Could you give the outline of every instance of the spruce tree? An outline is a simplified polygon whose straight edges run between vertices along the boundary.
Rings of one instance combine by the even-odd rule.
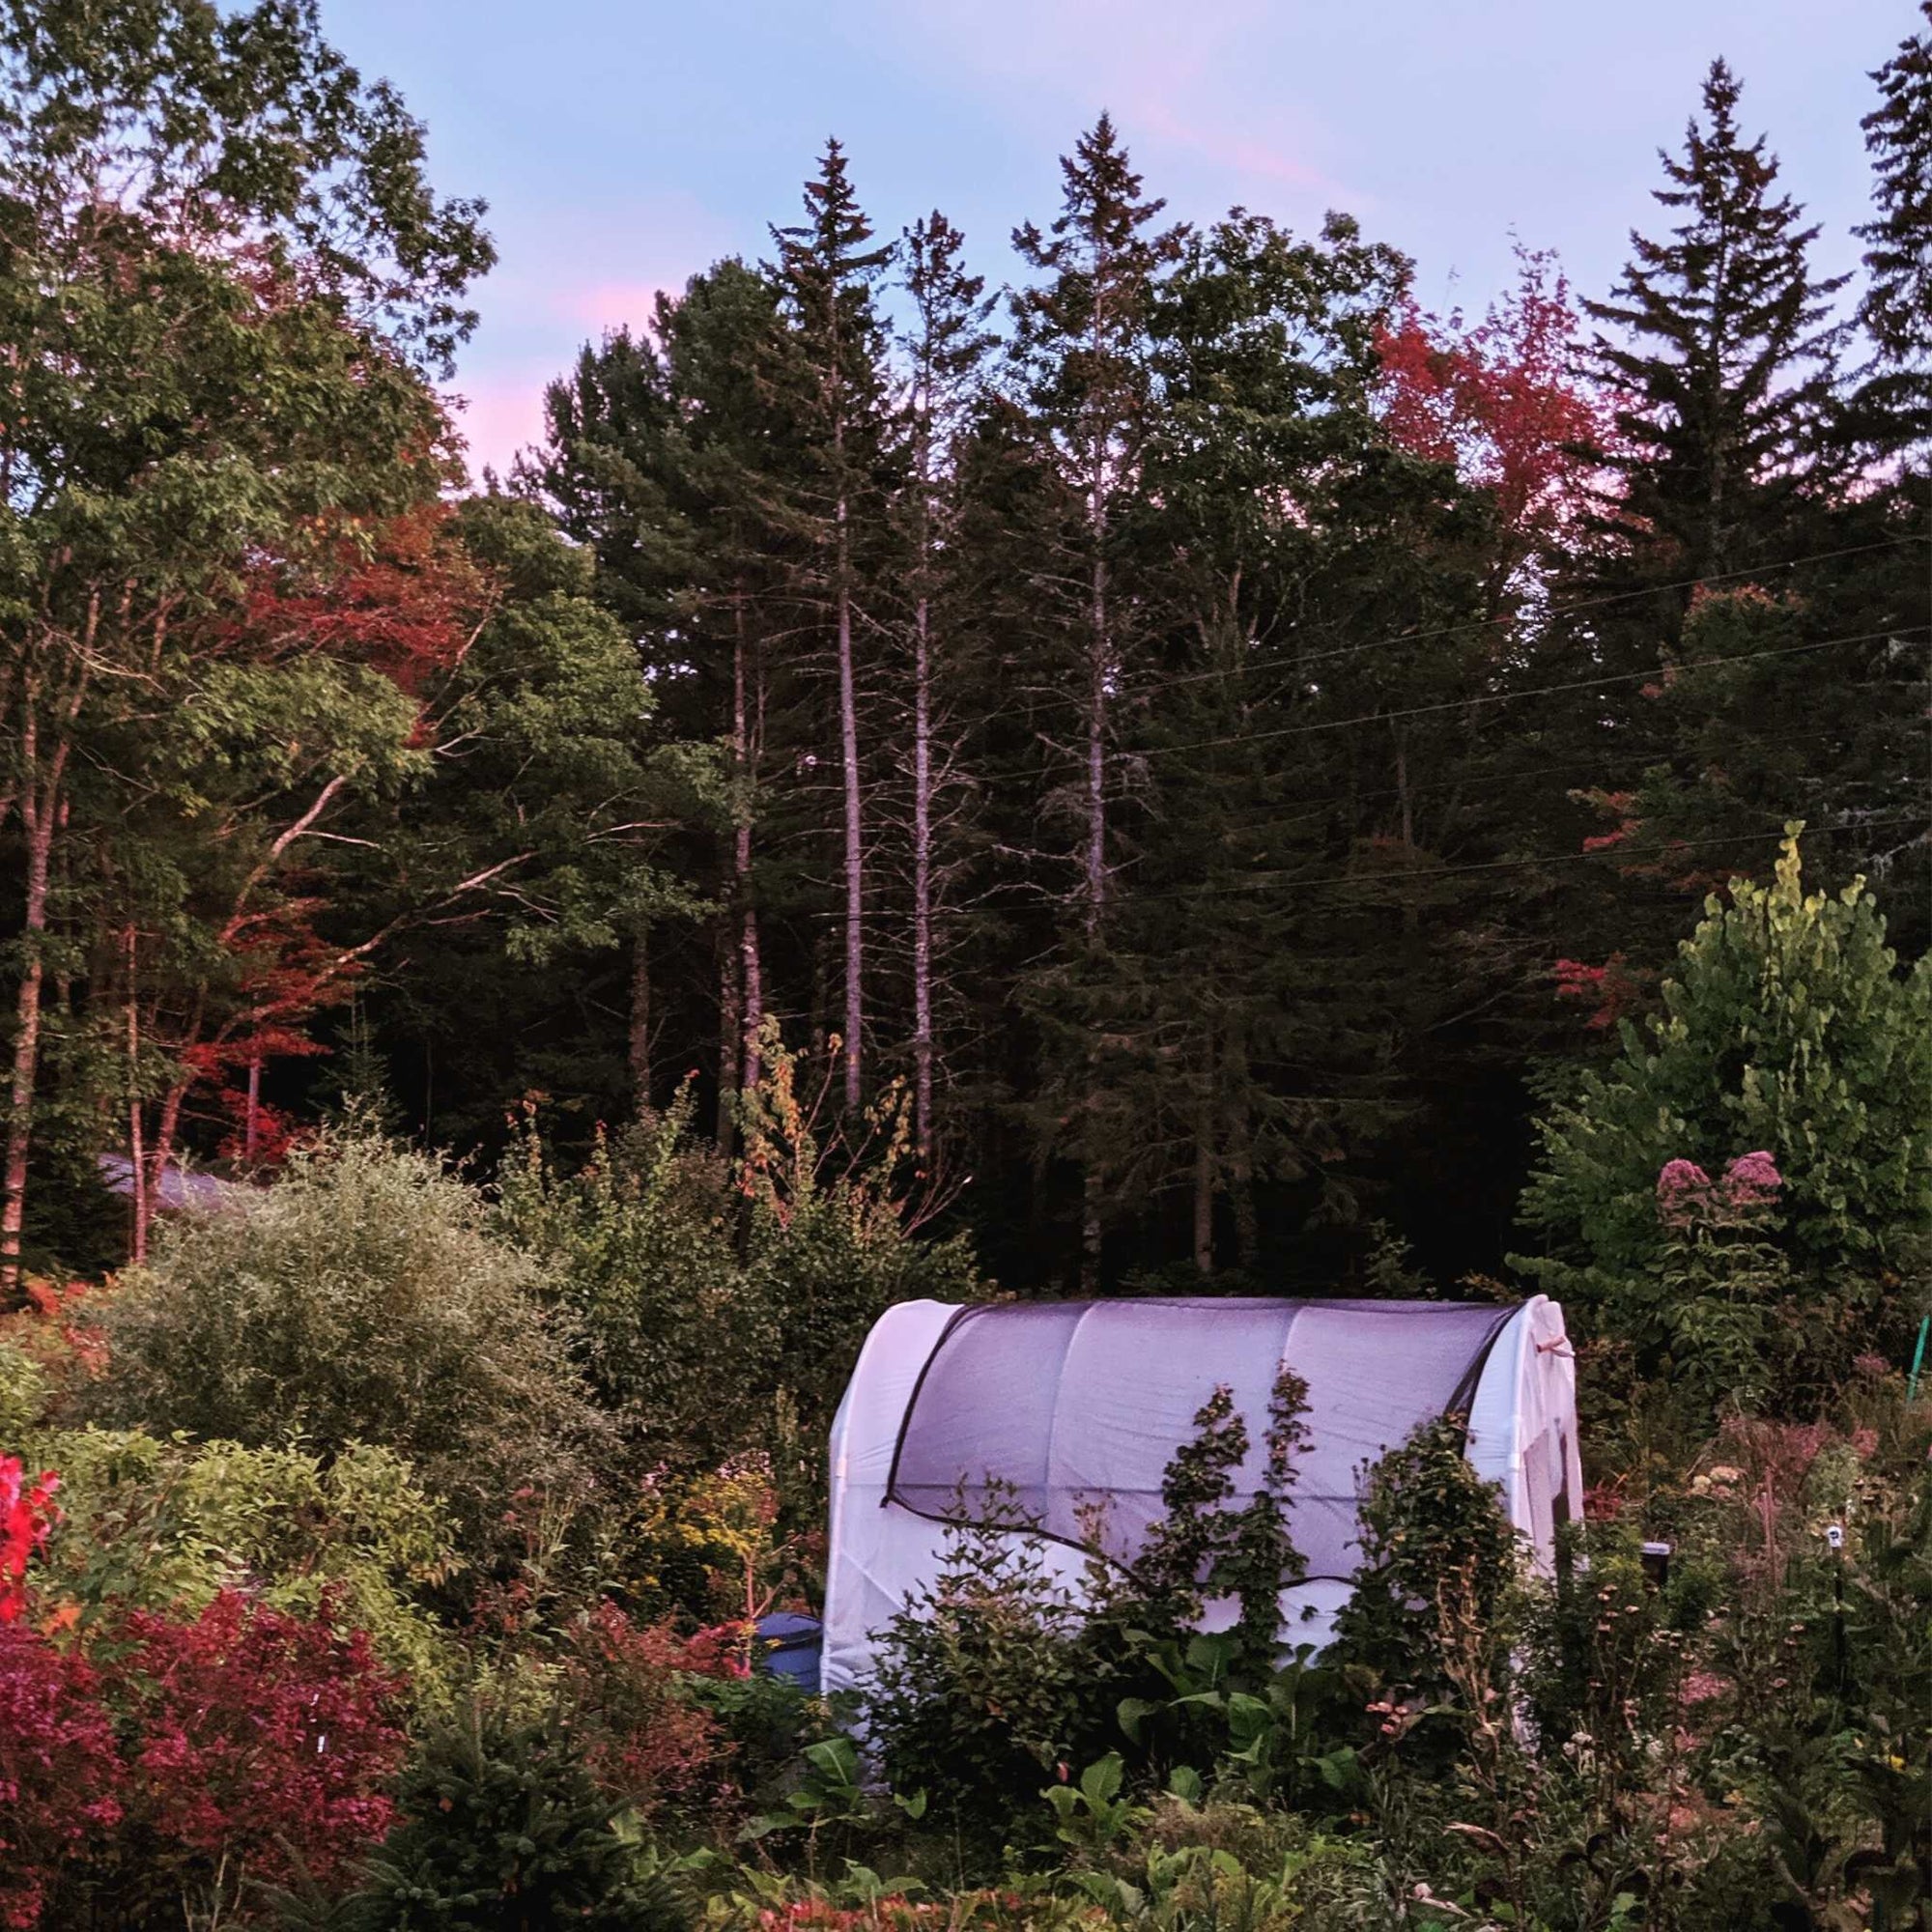
[[[1115,862],[1109,820],[1118,781],[1112,694],[1135,658],[1140,609],[1133,593],[1126,540],[1143,448],[1159,402],[1150,370],[1149,327],[1155,289],[1179,252],[1182,231],[1153,227],[1165,203],[1144,198],[1142,182],[1106,113],[1062,161],[1063,205],[1047,235],[1026,223],[1012,237],[1019,256],[1042,278],[1012,298],[1014,375],[1074,520],[1046,535],[1035,566],[1034,593],[1054,614],[1064,669],[1051,681],[1077,680],[1080,707],[1076,740],[1064,746],[1076,770],[1052,773],[1046,801],[1050,819],[1070,820],[1080,828],[1071,859],[1077,878],[1069,908],[1077,922],[1037,985],[1050,1004],[1101,963],[1106,907]],[[1090,1291],[1098,1284],[1104,1186],[1097,1150],[1082,1149],[1081,1282]],[[1090,1123],[1094,1117],[1090,1051],[1077,1022],[1066,1037],[1075,1053],[1062,1079],[1065,1101],[1045,1103],[1055,1116]]]
[[[793,418],[805,462],[791,507],[805,554],[798,587],[830,635],[836,665],[838,735],[842,814],[839,870],[842,888],[842,1060],[844,1105],[856,1111],[863,1097],[866,835],[866,776],[861,760],[858,638],[865,560],[881,539],[886,458],[885,331],[873,294],[895,254],[891,245],[873,245],[874,230],[857,201],[840,143],[828,141],[817,176],[805,185],[805,221],[771,231],[780,255],[773,273],[783,297],[789,328],[772,375]]]
[[[992,307],[981,278],[962,266],[963,236],[936,210],[907,230],[903,239],[904,282],[913,321],[899,341],[908,375],[901,413],[909,474],[899,501],[911,691],[906,770],[909,862],[914,1130],[922,1154],[933,1145],[936,1041],[935,996],[947,936],[939,928],[946,888],[959,871],[955,824],[971,788],[964,727],[954,714],[965,654],[961,633],[971,629],[957,559],[960,500],[954,450],[982,385],[985,361],[997,339],[983,327]]]
[[[1655,575],[1676,579],[1734,571],[1776,554],[1792,497],[1813,477],[1821,424],[1830,408],[1842,327],[1831,319],[1833,298],[1848,278],[1814,279],[1806,257],[1819,226],[1804,224],[1800,205],[1777,189],[1778,164],[1762,136],[1747,143],[1737,121],[1741,84],[1719,59],[1702,84],[1703,119],[1691,118],[1682,156],[1661,155],[1666,182],[1654,198],[1683,218],[1663,240],[1632,233],[1632,257],[1608,300],[1584,302],[1589,316],[1615,333],[1597,335],[1591,352],[1599,380],[1625,400],[1615,414],[1616,446],[1602,456],[1619,491],[1607,513],[1617,530],[1655,558]]]
[[[1932,0],[1921,0],[1920,14],[1928,28],[1905,39],[1889,61],[1872,75],[1882,98],[1861,123],[1873,168],[1875,219],[1854,231],[1867,245],[1863,261],[1867,280],[1860,314],[1885,363],[1891,370],[1917,373],[1916,394],[1923,406],[1928,358],[1932,358]]]

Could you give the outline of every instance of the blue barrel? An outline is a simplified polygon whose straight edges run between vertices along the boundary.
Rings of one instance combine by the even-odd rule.
[[[769,1673],[792,1683],[810,1694],[819,1690],[822,1628],[819,1619],[798,1612],[774,1612],[756,1620],[758,1664]]]

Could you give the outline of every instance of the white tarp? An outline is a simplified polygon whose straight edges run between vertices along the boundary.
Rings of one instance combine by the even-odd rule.
[[[1580,1507],[1573,1366],[1558,1306],[1540,1296],[1515,1310],[1480,1304],[1183,1298],[954,1307],[923,1300],[890,1309],[869,1335],[834,1426],[823,1677],[827,1690],[861,1687],[871,1674],[875,1634],[941,1569],[948,1518],[970,1514],[989,1478],[1007,1488],[1048,1538],[1047,1562],[1072,1585],[1081,1575],[1091,1504],[1103,1504],[1104,1553],[1130,1568],[1148,1525],[1159,1516],[1160,1476],[1215,1385],[1227,1384],[1247,1425],[1251,1453],[1236,1479],[1236,1501],[1251,1492],[1262,1463],[1268,1399],[1279,1364],[1289,1362],[1308,1383],[1308,1452],[1298,1458],[1291,1525],[1310,1579],[1283,1597],[1285,1638],[1323,1643],[1353,1575],[1358,1472],[1426,1420],[1453,1408],[1467,1415],[1470,1463],[1502,1488],[1507,1508],[1540,1561],[1548,1562],[1554,1520]]]

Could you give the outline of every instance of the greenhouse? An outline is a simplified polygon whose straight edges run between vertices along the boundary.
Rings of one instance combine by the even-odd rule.
[[[1297,1463],[1291,1522],[1308,1576],[1281,1598],[1284,1642],[1323,1644],[1354,1576],[1360,1471],[1423,1423],[1451,1411],[1466,1416],[1466,1456],[1480,1474],[1495,1482],[1534,1562],[1550,1564],[1555,1528],[1581,1507],[1574,1365],[1559,1305],[1540,1295],[1520,1304],[1216,1298],[1171,1298],[969,1306],[917,1300],[891,1308],[870,1332],[834,1424],[822,1681],[827,1691],[861,1687],[871,1677],[878,1635],[941,1572],[950,1523],[976,1519],[994,1495],[1037,1525],[1048,1564],[1075,1589],[1094,1548],[1127,1573],[1159,1514],[1162,1473],[1216,1385],[1228,1386],[1252,1448],[1236,1478],[1236,1505],[1259,1481],[1269,1395],[1284,1362],[1306,1380],[1308,1442]],[[1210,1627],[1229,1606],[1209,1606]]]

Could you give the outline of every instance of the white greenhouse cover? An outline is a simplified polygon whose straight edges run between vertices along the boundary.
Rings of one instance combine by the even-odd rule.
[[[1518,1307],[1433,1302],[1187,1298],[959,1306],[918,1300],[889,1309],[869,1334],[831,1433],[831,1511],[822,1676],[827,1691],[862,1688],[872,1676],[877,1634],[942,1569],[948,1520],[970,1517],[988,1481],[1005,1486],[1045,1538],[1046,1562],[1077,1592],[1094,1505],[1099,1505],[1103,1553],[1129,1569],[1160,1509],[1161,1475],[1216,1385],[1228,1384],[1252,1448],[1236,1479],[1236,1504],[1252,1493],[1263,1463],[1268,1402],[1279,1364],[1290,1363],[1309,1385],[1307,1452],[1298,1458],[1291,1523],[1309,1579],[1283,1595],[1284,1640],[1324,1644],[1355,1571],[1358,1472],[1426,1421],[1452,1409],[1467,1415],[1467,1457],[1478,1472],[1500,1485],[1507,1510],[1540,1566],[1550,1562],[1554,1526],[1581,1506],[1573,1362],[1558,1305],[1540,1295]]]

